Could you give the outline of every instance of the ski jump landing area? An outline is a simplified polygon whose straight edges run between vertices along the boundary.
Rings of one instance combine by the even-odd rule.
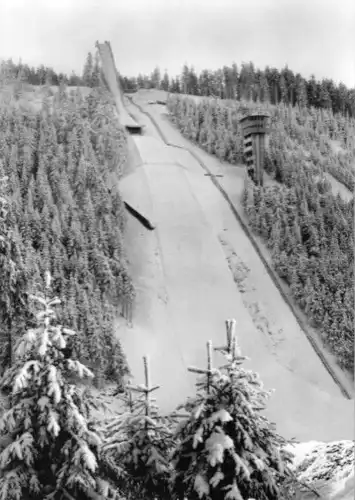
[[[121,191],[124,198],[129,197],[147,217],[153,219],[156,229],[152,232],[146,231],[137,220],[129,217],[126,239],[132,274],[137,290],[137,301],[132,328],[127,328],[122,324],[119,333],[136,383],[142,382],[143,372],[142,356],[148,354],[151,360],[152,383],[162,386],[156,394],[158,403],[163,412],[171,411],[189,395],[194,395],[195,376],[187,371],[188,366],[206,367],[206,342],[211,339],[214,346],[225,345],[224,319],[233,318],[237,319],[237,333],[242,352],[251,358],[244,366],[259,373],[266,389],[274,388],[275,392],[269,402],[266,414],[275,422],[280,433],[287,438],[329,440],[352,438],[352,402],[343,398],[337,386],[327,379],[324,390],[320,387],[327,375],[310,347],[293,371],[278,363],[265,343],[262,332],[257,329],[234,282],[221,246],[189,177],[195,168],[186,158],[183,164],[180,154],[177,162],[175,152],[153,137],[133,137],[143,163],[122,181]],[[224,361],[219,355],[215,355],[215,367]],[[312,382],[307,380],[308,371],[312,372]],[[308,361],[314,362],[311,371]],[[201,180],[207,181],[201,172]]]
[[[242,353],[251,359],[245,363],[245,368],[258,372],[267,389],[276,389],[269,401],[266,413],[270,420],[276,423],[278,431],[287,439],[328,441],[353,438],[353,402],[345,399],[294,321],[258,258],[254,256],[252,247],[222,196],[205,176],[202,168],[187,151],[166,145],[145,115],[134,109],[137,122],[144,124],[144,136],[130,136],[129,140],[134,158],[134,165],[120,182],[120,190],[124,200],[154,224],[155,230],[150,232],[136,218],[129,215],[125,239],[131,272],[137,293],[132,325],[128,326],[122,318],[118,320],[117,331],[125,350],[135,383],[143,382],[143,355],[150,356],[152,383],[162,386],[155,394],[161,410],[166,413],[172,411],[190,395],[195,393],[195,376],[186,370],[190,366],[207,367],[206,342],[211,339],[214,346],[225,345],[225,319],[235,318],[237,322],[237,334]],[[258,294],[267,301],[271,296],[274,315],[281,314],[285,332],[281,349],[275,353],[265,337],[265,333],[258,328],[237,287],[219,239],[220,230],[228,235],[235,251],[254,258],[253,271]],[[130,117],[115,79],[111,86],[117,94],[115,98],[122,124]],[[109,58],[109,45],[104,51],[99,44],[102,58],[106,60],[105,76],[109,80],[115,77],[113,57]],[[219,366],[224,359],[216,353],[213,365]]]

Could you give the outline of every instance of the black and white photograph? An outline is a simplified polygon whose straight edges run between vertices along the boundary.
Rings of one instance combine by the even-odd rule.
[[[355,495],[354,320],[355,56],[355,1],[345,0],[0,0],[0,500],[353,500]]]

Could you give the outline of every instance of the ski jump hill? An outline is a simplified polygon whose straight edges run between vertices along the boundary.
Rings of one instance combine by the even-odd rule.
[[[122,317],[117,320],[117,328],[136,384],[143,381],[143,355],[149,355],[152,384],[161,385],[156,394],[157,402],[162,412],[170,412],[195,393],[195,376],[186,369],[191,366],[207,368],[206,343],[210,339],[215,347],[226,344],[225,319],[235,318],[237,322],[237,338],[243,354],[250,358],[244,367],[259,373],[266,389],[275,389],[264,414],[277,425],[278,432],[288,439],[328,441],[353,438],[353,402],[344,398],[335,382],[328,373],[269,278],[256,254],[254,267],[258,269],[259,291],[266,301],[272,294],[275,299],[274,314],[284,321],[284,340],[272,349],[265,333],[257,327],[234,280],[219,238],[220,234],[228,235],[236,254],[244,248],[246,255],[252,255],[253,249],[226,202],[193,156],[184,148],[173,147],[163,141],[149,114],[148,98],[137,94],[131,103],[125,102],[117,81],[115,65],[108,43],[98,45],[107,82],[115,100],[121,122],[128,130],[131,125],[140,127],[144,134],[129,136],[130,152],[130,167],[120,182],[121,195],[131,208],[151,223],[150,232],[137,216],[128,218],[125,238],[130,267],[137,294],[132,324],[128,325]],[[224,361],[217,352],[214,356],[214,366],[220,366]],[[165,124],[166,132],[176,133]]]

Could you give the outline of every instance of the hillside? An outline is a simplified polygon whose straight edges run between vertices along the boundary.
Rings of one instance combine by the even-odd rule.
[[[0,286],[1,353],[0,446],[0,496],[6,500],[44,498],[63,499],[191,499],[282,500],[299,499],[302,488],[311,494],[321,474],[320,491],[333,496],[353,489],[353,477],[349,471],[350,445],[353,434],[353,382],[348,372],[353,369],[352,304],[352,195],[342,183],[353,183],[352,121],[320,110],[268,105],[272,120],[264,188],[258,188],[244,175],[239,118],[257,104],[241,101],[220,101],[142,91],[123,99],[112,58],[102,57],[103,70],[89,56],[82,76],[93,88],[45,85],[37,87],[20,80],[2,85],[0,105]],[[314,456],[296,457],[296,477],[290,469],[294,441],[337,441],[330,446],[316,443],[318,475],[312,466]],[[346,471],[333,473],[339,487],[328,486],[334,449]],[[137,122],[143,134],[129,136],[122,125]],[[338,182],[329,183],[335,168]],[[304,446],[295,447],[298,455],[304,454]],[[111,406],[111,415],[100,403]],[[195,384],[191,371],[200,376]]]
[[[80,330],[83,340],[72,346],[77,356],[93,367],[100,381],[101,377],[121,377],[127,368],[123,353],[113,331],[113,321],[116,309],[132,297],[133,289],[127,272],[126,257],[123,252],[122,234],[125,224],[125,211],[116,185],[125,163],[126,139],[114,113],[111,99],[107,93],[97,90],[90,93],[85,89],[84,96],[79,88],[68,91],[62,88],[24,86],[19,96],[12,85],[2,89],[0,107],[0,177],[8,176],[5,191],[9,201],[6,223],[13,232],[13,247],[10,251],[18,271],[14,286],[23,288],[23,302],[21,310],[16,309],[18,323],[12,320],[15,310],[7,309],[9,278],[6,269],[2,268],[0,301],[3,321],[8,325],[1,337],[2,352],[1,358],[2,370],[11,360],[11,351],[16,341],[18,327],[26,320],[27,306],[26,290],[36,290],[47,269],[53,274],[55,294],[66,297],[66,309],[58,316],[71,327]]]

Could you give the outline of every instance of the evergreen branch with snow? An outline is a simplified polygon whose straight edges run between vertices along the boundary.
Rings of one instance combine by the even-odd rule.
[[[242,365],[245,358],[241,356],[235,339],[228,337],[228,346],[221,349],[227,363],[220,369],[207,370],[197,381],[197,395],[180,406],[190,414],[189,418],[181,422],[176,431],[177,446],[173,453],[174,474],[172,480],[172,497],[182,500],[185,496],[190,499],[217,500],[225,499],[242,500],[253,498],[260,500],[276,500],[282,498],[279,484],[285,476],[292,475],[288,466],[293,455],[283,449],[288,443],[275,431],[273,424],[261,413],[264,408],[271,393],[264,390],[257,374],[244,369]]]
[[[18,344],[13,365],[5,373],[0,382],[1,390],[11,391],[8,397],[8,408],[4,413],[0,422],[0,498],[8,500],[38,498],[58,498],[62,495],[71,495],[77,498],[90,498],[93,492],[99,494],[101,486],[97,480],[100,476],[102,437],[90,423],[90,411],[83,389],[69,382],[70,373],[75,373],[78,378],[93,376],[90,370],[78,361],[66,357],[63,352],[68,338],[76,333],[57,324],[54,307],[61,302],[56,298],[51,298],[51,279],[48,272],[46,278],[46,292],[32,297],[37,307],[36,321],[37,327],[26,332]]]
[[[146,383],[135,386],[128,385],[122,398],[124,405],[124,411],[107,422],[103,430],[105,441],[103,448],[103,455],[113,478],[116,470],[118,486],[127,498],[166,499],[170,498],[169,488],[172,471],[170,457],[175,445],[173,430],[176,421],[171,417],[164,417],[160,415],[158,407],[149,393],[158,388],[150,385],[148,359],[144,358]]]

